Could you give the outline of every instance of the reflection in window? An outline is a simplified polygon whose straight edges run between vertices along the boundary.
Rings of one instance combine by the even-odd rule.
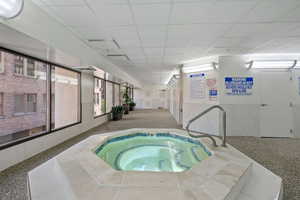
[[[52,130],[58,128],[74,124],[80,121],[80,73],[60,67],[52,66],[52,77],[51,88],[49,78],[50,69],[50,65],[34,59],[2,51],[0,54],[0,66],[5,67],[5,73],[0,73],[0,145],[15,141],[16,140],[34,135],[41,134],[51,131],[52,124]],[[50,101],[52,98],[51,105],[52,109],[50,113]],[[23,75],[16,78],[14,74]],[[50,87],[53,93],[50,96]],[[12,65],[6,65],[6,63],[12,63]],[[36,78],[28,78],[28,76]],[[52,119],[50,122],[50,114]]]
[[[35,75],[35,61],[32,59],[27,59],[27,76],[29,76],[34,77]]]
[[[54,130],[55,129],[59,128],[76,123],[80,121],[80,84],[79,86],[80,79],[80,75],[76,72],[61,68],[60,67],[52,66],[52,82],[51,80],[52,94],[51,100],[52,98],[52,120],[51,124]]]
[[[42,77],[37,77],[34,79],[29,79],[24,76],[26,71],[24,63],[25,57],[16,55],[6,52],[2,53],[2,60],[8,61],[7,63],[13,63],[13,65],[7,65],[6,62],[2,65],[5,67],[5,73],[0,73],[0,94],[0,115],[4,115],[0,120],[0,144],[10,142],[25,137],[46,132],[47,120],[47,113],[41,111],[46,109],[47,105],[42,102],[42,96],[47,93],[47,85],[46,76]],[[47,65],[45,64],[34,69],[35,73],[41,74],[46,71]],[[16,79],[13,74],[23,75]],[[33,76],[33,71],[29,69],[29,73]]]
[[[114,106],[120,105],[120,85],[118,84],[114,84]]]
[[[27,113],[36,112],[37,110],[37,94],[27,94],[26,109]]]
[[[107,113],[111,112],[112,107],[114,102],[113,101],[113,83],[107,81],[106,84],[106,111]]]
[[[102,115],[106,113],[106,108],[105,91],[105,80],[100,79],[95,77],[94,80],[95,84],[94,85],[94,96],[95,100],[94,105],[94,116],[98,116]]]
[[[24,75],[24,57],[19,56],[15,56],[14,61],[14,73],[18,74],[19,75]]]
[[[0,51],[0,73],[4,72],[4,52]]]
[[[4,93],[2,92],[0,92],[0,116],[3,116],[4,114],[3,105],[4,97]]]

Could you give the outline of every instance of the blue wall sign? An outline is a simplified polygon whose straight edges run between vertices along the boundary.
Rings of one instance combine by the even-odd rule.
[[[252,91],[253,85],[254,84],[253,77],[225,77],[225,82],[226,94],[228,95],[241,96],[245,96],[252,95]]]
[[[209,91],[209,96],[217,96],[218,94],[218,93],[217,89],[212,89],[210,90]]]
[[[199,73],[201,74],[192,74],[191,73],[190,78],[199,77],[204,77],[206,75],[203,73]]]

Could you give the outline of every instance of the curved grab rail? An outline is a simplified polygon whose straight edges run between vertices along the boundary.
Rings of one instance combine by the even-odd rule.
[[[206,133],[200,132],[196,132],[202,135],[194,135],[190,133],[190,129],[189,128],[190,126],[193,122],[201,117],[207,113],[214,109],[220,109],[218,110],[222,111],[222,123],[223,133],[222,146],[225,147],[226,147],[226,112],[222,107],[218,105],[215,105],[208,108],[199,114],[194,117],[190,120],[189,121],[186,127],[186,129],[189,135],[192,137],[198,138],[203,137],[207,137],[211,139],[213,143],[213,144],[216,148],[218,146],[215,139],[214,139],[212,135]]]

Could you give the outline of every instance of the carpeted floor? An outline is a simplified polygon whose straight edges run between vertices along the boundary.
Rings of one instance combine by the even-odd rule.
[[[35,156],[0,173],[0,200],[26,200],[26,190],[27,172],[73,145],[77,143],[91,135],[117,130],[132,128],[180,128],[168,112],[159,110],[140,110],[132,112],[121,121],[107,123],[95,128],[76,137],[52,148]],[[300,200],[300,139],[274,139],[247,137],[230,137],[228,141],[235,147],[250,157],[257,161],[283,178],[284,182],[285,196],[284,200]]]

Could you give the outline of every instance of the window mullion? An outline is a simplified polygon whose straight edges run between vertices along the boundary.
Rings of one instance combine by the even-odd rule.
[[[52,112],[52,97],[51,99],[52,93],[52,88],[51,84],[52,74],[52,67],[51,65],[47,65],[46,72],[46,105],[46,130],[49,131],[51,130]]]

